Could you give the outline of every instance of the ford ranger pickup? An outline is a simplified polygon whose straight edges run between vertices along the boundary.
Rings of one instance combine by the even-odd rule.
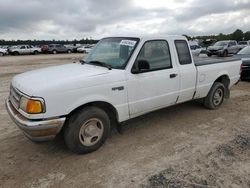
[[[119,124],[133,118],[152,111],[196,99],[201,99],[207,109],[216,109],[221,106],[225,98],[229,97],[230,88],[239,81],[240,75],[241,60],[232,58],[217,59],[213,58],[201,58],[194,60],[191,54],[190,48],[185,37],[181,36],[166,36],[154,37],[113,37],[103,38],[84,59],[79,62],[35,70],[17,75],[12,79],[10,87],[10,94],[6,102],[6,107],[10,116],[27,137],[34,141],[50,140],[62,132],[67,147],[75,153],[87,153],[92,152],[100,148],[107,138],[112,126]]]

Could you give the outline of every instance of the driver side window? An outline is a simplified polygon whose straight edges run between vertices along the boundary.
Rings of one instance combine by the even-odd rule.
[[[138,62],[141,61],[147,62],[149,66],[148,69],[143,71],[144,72],[159,70],[164,69],[172,68],[171,58],[169,48],[167,41],[163,40],[155,40],[153,41],[149,41],[145,42],[144,46],[143,46],[138,55],[134,65],[132,69],[138,69]]]

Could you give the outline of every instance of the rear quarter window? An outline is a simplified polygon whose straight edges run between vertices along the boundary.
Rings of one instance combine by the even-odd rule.
[[[192,62],[190,51],[188,45],[188,43],[184,40],[175,40],[175,44],[178,57],[179,61],[180,64],[182,65],[191,64]]]

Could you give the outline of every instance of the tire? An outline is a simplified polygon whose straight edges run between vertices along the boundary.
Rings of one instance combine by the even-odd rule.
[[[207,56],[210,57],[213,55],[209,53],[208,54],[207,52]]]
[[[52,51],[53,54],[57,54],[57,51],[55,50]]]
[[[77,111],[70,116],[65,125],[64,132],[64,139],[67,146],[70,150],[76,153],[80,154],[89,153],[95,151],[101,147],[104,143],[109,135],[110,129],[110,120],[106,112],[98,107],[90,106]]]
[[[222,83],[218,82],[215,82],[209,92],[207,96],[204,100],[204,106],[209,109],[215,109],[219,108],[222,104],[224,100],[225,94],[225,87]]]
[[[222,55],[223,57],[227,57],[228,56],[228,52],[229,51],[225,50]]]
[[[0,52],[0,56],[4,56],[4,53]]]
[[[34,54],[37,55],[38,53],[38,51],[34,51]]]
[[[73,52],[70,50],[67,51],[68,55],[69,54]]]
[[[13,51],[14,56],[19,55],[19,52],[15,51],[14,53]]]

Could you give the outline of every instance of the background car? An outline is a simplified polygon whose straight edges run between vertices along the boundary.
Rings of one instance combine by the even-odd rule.
[[[4,56],[4,55],[8,54],[8,50],[4,48],[1,47],[0,50],[0,56]]]
[[[213,45],[208,47],[207,52],[207,54],[208,56],[215,55],[226,57],[229,55],[227,54],[236,54],[240,50],[243,48],[237,44],[237,41],[233,40],[229,40],[227,41],[219,41],[217,42]]]
[[[241,80],[250,80],[250,46],[248,46],[244,48],[238,52],[235,56],[236,57],[241,58],[242,60],[241,75]]]
[[[49,46],[47,45],[42,45],[41,48],[41,52],[44,53],[48,53],[49,52],[48,49],[49,51]]]
[[[198,45],[190,45],[190,47],[191,51],[194,56],[199,56],[201,52],[202,53],[204,51],[206,51],[206,48],[204,48]]]
[[[238,44],[242,49],[245,47],[250,45],[250,41],[239,41]]]
[[[50,44],[48,47],[48,52],[51,53],[55,54],[60,53],[70,53],[72,52],[72,48],[68,46],[67,48],[65,45],[59,44]]]
[[[31,45],[19,45],[17,46],[13,46],[9,48],[9,53],[13,55],[29,54],[37,54],[41,52],[41,48],[35,47]]]
[[[89,45],[85,46],[82,46],[78,48],[77,47],[77,52],[82,53],[88,53],[92,50],[93,46],[94,45]]]

